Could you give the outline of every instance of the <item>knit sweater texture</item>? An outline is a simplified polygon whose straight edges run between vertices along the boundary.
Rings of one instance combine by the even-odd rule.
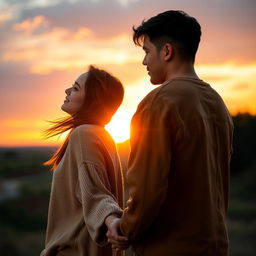
[[[106,217],[110,214],[115,214],[119,216],[122,214],[123,200],[123,179],[119,160],[116,149],[116,146],[111,137],[103,127],[92,125],[81,125],[74,129],[71,134],[67,148],[64,155],[56,169],[53,173],[53,177],[49,208],[46,241],[45,249],[42,251],[41,256],[108,256],[112,255],[112,251],[111,246],[107,244],[106,233],[107,229],[104,223]]]

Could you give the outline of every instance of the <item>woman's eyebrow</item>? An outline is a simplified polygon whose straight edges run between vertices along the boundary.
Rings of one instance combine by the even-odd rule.
[[[81,89],[81,87],[78,82],[75,81],[75,85],[79,86]]]

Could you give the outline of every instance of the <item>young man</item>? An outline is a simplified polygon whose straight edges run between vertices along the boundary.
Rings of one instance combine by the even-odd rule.
[[[108,236],[113,248],[127,248],[126,238],[117,234],[119,228],[122,234],[127,237],[134,250],[138,255],[149,256],[172,256],[176,255],[203,256],[228,256],[227,214],[229,187],[229,165],[232,148],[232,137],[233,127],[231,118],[223,101],[216,91],[208,84],[198,78],[194,69],[194,61],[200,40],[201,32],[200,24],[194,18],[181,11],[166,11],[143,22],[138,28],[134,28],[134,43],[143,46],[145,53],[143,63],[147,68],[152,84],[162,84],[147,95],[139,105],[131,123],[131,151],[129,159],[127,175],[127,184],[130,197],[128,201],[121,220],[112,215],[105,219],[109,229]]]

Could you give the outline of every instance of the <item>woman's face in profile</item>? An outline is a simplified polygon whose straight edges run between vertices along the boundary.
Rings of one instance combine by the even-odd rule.
[[[85,85],[88,74],[89,73],[84,73],[78,77],[72,87],[66,89],[65,92],[67,96],[66,97],[64,101],[64,103],[61,107],[61,109],[71,115],[72,115],[79,111],[82,106],[84,102],[85,94]]]

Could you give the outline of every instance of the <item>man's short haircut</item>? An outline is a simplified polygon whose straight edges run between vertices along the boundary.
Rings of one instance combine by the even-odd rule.
[[[169,10],[143,21],[141,25],[137,27],[138,28],[133,27],[134,34],[133,35],[133,40],[136,45],[142,46],[143,37],[148,36],[150,40],[157,48],[159,50],[167,43],[173,44],[178,50],[179,56],[183,59],[190,60],[194,61],[200,40],[201,34],[201,28],[199,24],[196,19],[190,16],[183,11]]]

